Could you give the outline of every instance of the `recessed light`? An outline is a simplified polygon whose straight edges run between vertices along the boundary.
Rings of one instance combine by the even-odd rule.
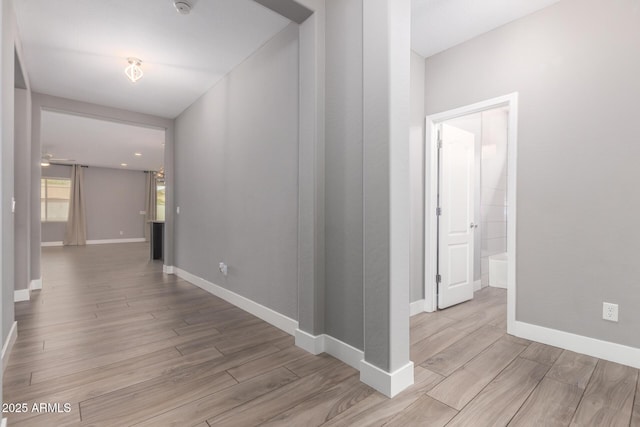
[[[129,165],[126,163],[121,163],[121,166],[124,167],[125,167]]]
[[[142,153],[138,152],[135,152],[134,155],[138,157],[142,156]]]

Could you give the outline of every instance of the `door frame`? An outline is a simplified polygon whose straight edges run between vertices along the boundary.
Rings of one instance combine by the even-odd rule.
[[[512,331],[515,325],[516,279],[516,225],[517,217],[516,213],[517,201],[516,197],[517,181],[517,156],[518,92],[510,94],[435,114],[426,117],[425,134],[425,165],[426,169],[425,178],[425,225],[424,229],[425,247],[424,278],[425,312],[432,312],[437,310],[437,286],[435,282],[437,267],[436,263],[437,245],[437,219],[436,215],[438,187],[437,128],[439,124],[448,120],[467,115],[505,106],[509,108],[508,128],[507,189],[507,252],[508,256],[507,267],[507,332]]]

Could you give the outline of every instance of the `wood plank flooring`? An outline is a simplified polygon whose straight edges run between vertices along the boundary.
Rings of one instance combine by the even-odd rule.
[[[358,371],[327,355],[313,356],[296,347],[292,338],[280,330],[174,276],[162,274],[162,263],[148,261],[148,245],[135,243],[74,248],[43,248],[44,290],[32,293],[32,301],[15,304],[19,335],[4,376],[4,402],[28,403],[27,413],[8,413],[9,426],[254,426],[472,426],[640,426],[640,391],[639,370],[506,335],[506,292],[492,287],[478,291],[472,301],[435,313],[415,315],[411,320],[411,357],[415,364],[415,384],[393,399],[388,399],[359,381]],[[60,411],[32,411],[32,405],[60,403]],[[63,404],[71,404],[66,413]]]

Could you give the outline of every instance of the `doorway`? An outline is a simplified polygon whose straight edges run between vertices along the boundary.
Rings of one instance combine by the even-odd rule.
[[[517,120],[517,93],[501,97],[427,117],[426,122],[426,165],[431,165],[425,178],[429,184],[425,186],[425,241],[429,248],[425,262],[425,311],[435,311],[472,299],[475,291],[488,286],[507,288],[507,330],[515,322],[516,198]]]

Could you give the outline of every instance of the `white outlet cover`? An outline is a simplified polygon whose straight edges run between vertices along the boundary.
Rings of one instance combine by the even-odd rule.
[[[606,320],[614,322],[618,322],[618,304],[603,302],[603,319]]]

